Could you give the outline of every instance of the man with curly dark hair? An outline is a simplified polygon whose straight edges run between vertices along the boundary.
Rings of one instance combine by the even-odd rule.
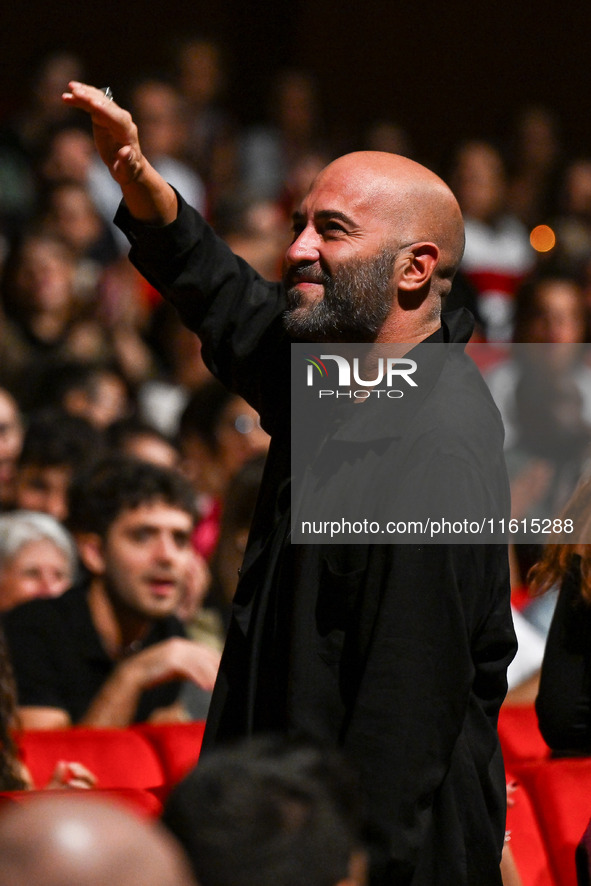
[[[55,600],[37,600],[16,608],[5,617],[5,628],[15,671],[22,724],[26,728],[60,728],[75,724],[99,726],[123,726],[155,716],[168,721],[185,716],[178,702],[181,680],[189,679],[208,691],[213,687],[219,656],[209,647],[188,640],[175,613],[193,557],[191,538],[195,515],[194,494],[188,482],[177,472],[135,459],[113,456],[100,461],[73,481],[69,498],[69,522],[88,578]]]

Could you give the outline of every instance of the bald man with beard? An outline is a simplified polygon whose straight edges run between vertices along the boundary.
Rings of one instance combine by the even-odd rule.
[[[238,586],[229,632],[207,724],[204,751],[237,737],[264,732],[303,735],[340,748],[359,770],[373,827],[373,882],[389,886],[498,886],[505,824],[505,778],[496,728],[498,710],[506,692],[506,669],[516,649],[509,604],[507,552],[504,544],[291,544],[291,473],[290,358],[291,342],[395,344],[456,343],[461,348],[473,331],[468,313],[442,314],[442,305],[463,252],[463,222],[451,190],[434,173],[402,156],[364,151],[340,157],[319,174],[294,216],[293,240],[286,252],[283,283],[269,283],[231,252],[196,212],[159,177],[141,152],[137,129],[129,114],[93,87],[73,82],[63,101],[91,114],[98,151],[122,190],[123,200],[116,220],[131,242],[131,260],[201,338],[204,358],[215,375],[255,406],[272,441]],[[371,461],[373,441],[358,453],[361,460],[371,459],[370,489],[389,493],[406,484],[412,494],[415,478],[428,494],[431,481],[461,509],[474,499],[507,508],[508,484],[502,456],[503,431],[499,415],[477,372],[464,355],[456,359],[442,349],[414,407],[383,441],[384,458]],[[321,445],[330,454],[339,434],[331,431]],[[352,409],[358,424],[372,412],[366,406]]]
[[[0,815],[0,886],[119,886],[197,886],[181,848],[163,827],[140,819],[122,807],[98,798],[62,794],[36,798],[3,809]]]

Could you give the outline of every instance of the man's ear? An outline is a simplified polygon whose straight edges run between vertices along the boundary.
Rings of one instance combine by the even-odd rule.
[[[95,533],[81,533],[76,535],[76,542],[81,559],[85,567],[94,575],[103,575],[105,567],[103,552],[103,543],[101,537]]]
[[[403,251],[402,259],[399,272],[398,288],[403,291],[412,292],[423,288],[430,281],[440,256],[440,251],[436,244],[429,242],[419,242],[412,245]]]

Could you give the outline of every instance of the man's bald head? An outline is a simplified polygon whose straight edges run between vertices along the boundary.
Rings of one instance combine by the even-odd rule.
[[[119,806],[88,795],[51,794],[47,796],[29,799],[21,805],[10,805],[0,816],[0,886],[133,886],[196,886],[182,853],[173,838],[158,825],[146,822]]]
[[[438,278],[450,281],[461,262],[465,240],[463,219],[459,205],[452,191],[440,177],[419,163],[400,155],[375,151],[360,151],[341,156],[331,163],[317,176],[311,190],[330,181],[339,182],[343,194],[369,202],[377,216],[383,221],[385,244],[396,248],[400,243],[432,242],[439,248],[440,257],[435,273]]]

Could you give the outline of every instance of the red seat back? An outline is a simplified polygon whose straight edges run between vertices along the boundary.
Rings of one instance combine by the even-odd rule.
[[[166,781],[170,787],[179,782],[196,764],[200,754],[205,725],[205,721],[193,721],[188,723],[168,724],[138,724],[132,728],[150,742],[158,755],[162,764]]]
[[[97,787],[102,788],[151,788],[165,784],[164,771],[154,747],[139,733],[129,729],[99,729],[75,727],[62,730],[33,730],[20,732],[16,738],[24,760],[31,773],[35,786],[42,788],[48,782],[59,760],[77,761],[84,764],[97,778]]]
[[[577,886],[575,852],[591,816],[591,758],[577,758],[532,762],[519,767],[516,775],[528,794],[535,812],[557,886]]]
[[[499,715],[498,730],[506,766],[510,771],[517,765],[525,762],[549,758],[550,752],[538,728],[537,716],[533,705],[509,705],[505,704],[501,708]]]
[[[549,861],[536,817],[529,796],[523,787],[519,784],[512,796],[512,802],[507,811],[507,829],[509,833],[509,843],[523,886],[557,886],[550,869]],[[508,774],[508,781],[513,778]]]

